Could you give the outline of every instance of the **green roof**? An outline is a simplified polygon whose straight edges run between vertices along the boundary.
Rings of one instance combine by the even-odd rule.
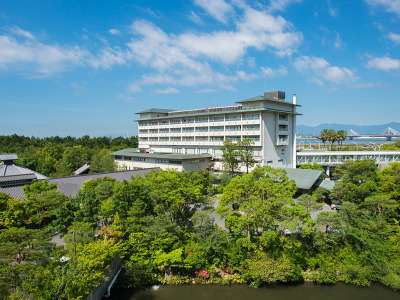
[[[299,189],[309,189],[322,177],[328,177],[323,171],[308,169],[285,169],[289,178],[294,180]]]
[[[152,108],[141,112],[135,113],[137,114],[154,113],[168,113],[173,111],[175,110],[165,109]]]
[[[200,113],[184,114],[169,116],[153,117],[136,119],[135,121],[155,120],[162,119],[175,119],[185,117],[206,116],[211,115],[215,115],[241,113],[249,112],[262,111],[266,111],[296,115],[303,115],[301,114],[296,112],[283,110],[275,109],[260,108],[256,108],[254,109],[250,109],[232,110],[213,112]]]
[[[156,153],[145,153],[137,152],[137,150],[132,148],[127,148],[129,149],[125,149],[111,153],[111,155],[117,156],[138,157],[164,159],[186,160],[191,159],[209,158],[213,157],[209,154],[188,154]]]
[[[262,96],[256,96],[254,97],[239,101],[236,101],[236,103],[245,103],[250,102],[265,101],[269,101],[273,102],[280,103],[293,106],[299,106],[301,105],[294,104],[290,102],[288,102],[284,100],[276,100],[278,99]]]

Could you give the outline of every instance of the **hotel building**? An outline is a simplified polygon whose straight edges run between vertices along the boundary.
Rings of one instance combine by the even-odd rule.
[[[139,112],[138,127],[139,148],[146,149],[148,153],[166,153],[184,155],[196,155],[209,154],[216,163],[214,169],[222,169],[221,157],[223,153],[220,149],[225,139],[230,139],[235,142],[244,139],[251,139],[254,143],[254,157],[258,165],[263,166],[267,165],[278,168],[295,168],[296,157],[295,138],[296,116],[300,114],[296,113],[296,96],[293,97],[293,102],[286,101],[284,92],[277,91],[273,92],[267,92],[263,95],[236,102],[238,105],[178,111],[154,108]]]

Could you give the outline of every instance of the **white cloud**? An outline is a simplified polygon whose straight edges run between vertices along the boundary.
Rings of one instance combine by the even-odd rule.
[[[26,38],[27,39],[31,39],[31,40],[35,39],[35,36],[31,33],[20,28],[16,26],[11,29],[11,31],[14,35]]]
[[[341,49],[345,47],[343,40],[342,41],[341,37],[339,33],[336,33],[336,37],[334,43],[334,47],[337,49]]]
[[[202,89],[195,92],[196,93],[200,94],[207,93],[213,93],[218,91],[215,89],[207,88],[209,89]]]
[[[204,25],[205,23],[203,21],[195,12],[191,11],[189,16],[188,17],[191,21],[195,23],[200,25]]]
[[[270,1],[269,10],[273,11],[277,10],[279,11],[283,11],[288,6],[294,3],[298,3],[303,1],[301,0],[272,0]]]
[[[261,73],[263,77],[278,77],[287,75],[288,73],[287,69],[283,66],[282,65],[279,69],[275,69],[275,70],[268,67],[261,67]]]
[[[178,94],[181,92],[178,89],[170,87],[169,87],[165,89],[159,89],[155,91],[155,93],[160,94]]]
[[[119,35],[120,33],[120,31],[116,29],[109,29],[108,32],[113,35]]]
[[[353,82],[357,79],[354,73],[350,69],[342,67],[331,66],[329,62],[322,58],[309,56],[303,56],[295,60],[294,66],[297,71],[302,73],[306,73],[311,76],[311,80],[321,85],[325,82],[331,82],[336,84]]]
[[[373,68],[378,69],[383,71],[400,70],[400,60],[398,59],[393,59],[389,57],[375,57],[370,59],[367,63],[367,67],[369,68]]]
[[[229,14],[233,13],[233,9],[231,5],[227,4],[224,0],[195,0],[194,3],[201,7],[209,14],[214,18],[219,21],[225,24],[227,24]]]
[[[96,57],[91,57],[87,59],[87,63],[94,68],[98,69],[99,68],[110,69],[115,65],[122,65],[128,62],[131,56],[129,51],[122,51],[119,49],[113,49],[109,47],[102,49]]]
[[[6,69],[13,64],[19,64],[18,69],[23,69],[29,66],[30,70],[32,65],[35,72],[45,75],[49,75],[55,72],[62,71],[72,66],[80,65],[88,55],[87,51],[82,49],[77,46],[61,46],[56,44],[48,45],[36,40],[33,35],[26,31],[18,30],[19,35],[24,37],[26,39],[20,39],[7,35],[0,36],[0,68]]]
[[[400,44],[400,34],[392,33],[392,32],[388,34],[388,38],[394,42],[396,44]]]
[[[394,13],[398,15],[400,15],[400,0],[365,0],[369,5],[374,6],[380,6],[384,7],[386,11]]]

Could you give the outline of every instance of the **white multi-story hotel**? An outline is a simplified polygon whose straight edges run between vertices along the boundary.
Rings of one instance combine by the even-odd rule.
[[[230,139],[234,142],[243,139],[251,139],[254,143],[254,157],[258,165],[267,165],[279,168],[295,168],[295,142],[296,110],[296,96],[293,97],[293,102],[286,101],[284,92],[265,92],[263,96],[258,96],[237,102],[239,105],[179,111],[152,108],[138,113],[141,117],[137,120],[138,126],[139,148],[146,148],[155,153],[170,153],[183,155],[187,154],[191,155],[210,154],[216,162],[215,169],[221,169],[220,159],[222,154],[221,148],[225,139]]]

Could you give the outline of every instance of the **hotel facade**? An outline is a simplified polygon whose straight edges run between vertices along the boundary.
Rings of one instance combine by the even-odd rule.
[[[254,158],[259,166],[267,165],[278,168],[296,168],[296,145],[295,138],[296,116],[300,114],[296,113],[296,96],[293,96],[293,102],[286,101],[284,92],[276,91],[274,92],[267,92],[263,95],[236,102],[238,105],[178,111],[154,108],[139,112],[138,129],[139,149],[145,149],[149,153],[167,153],[183,155],[196,155],[209,154],[215,162],[215,170],[222,170],[222,152],[220,148],[223,144],[225,139],[230,139],[234,142],[244,139],[253,140]]]

